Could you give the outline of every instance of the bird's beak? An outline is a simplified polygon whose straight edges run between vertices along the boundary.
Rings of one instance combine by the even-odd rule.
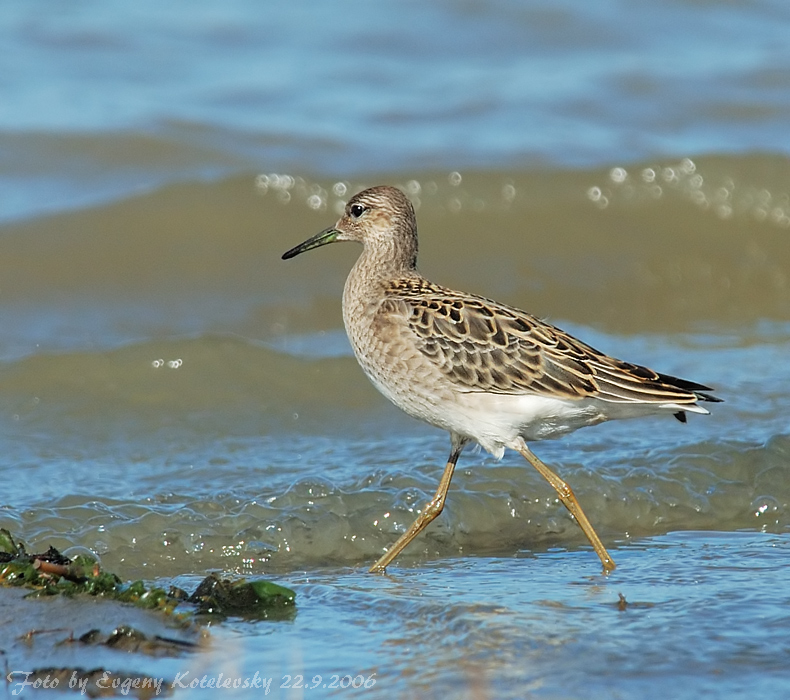
[[[300,244],[289,250],[282,255],[282,259],[289,259],[306,251],[334,242],[337,238],[340,232],[333,227],[330,227],[317,234]]]

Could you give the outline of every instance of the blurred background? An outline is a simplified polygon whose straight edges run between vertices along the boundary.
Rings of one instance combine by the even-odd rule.
[[[287,643],[246,627],[238,644],[251,655],[274,654],[270,673],[282,673],[280,647],[328,669],[328,647],[305,642],[312,632],[347,643],[347,664],[392,674],[383,694],[478,687],[448,670],[459,651],[477,660],[491,697],[522,697],[525,686],[542,696],[607,697],[611,682],[620,694],[666,698],[667,687],[650,675],[681,667],[697,680],[686,691],[694,698],[740,648],[704,639],[690,652],[668,638],[677,609],[655,610],[639,652],[655,669],[632,668],[615,634],[579,635],[578,620],[533,607],[552,592],[590,617],[598,599],[663,574],[638,568],[657,550],[683,549],[673,581],[695,577],[712,550],[747,548],[752,568],[773,569],[777,547],[786,554],[790,468],[788,353],[790,342],[790,7],[783,0],[568,1],[287,2],[49,2],[6,4],[0,11],[0,476],[0,524],[35,547],[88,548],[123,577],[163,580],[215,571],[278,576],[301,592],[302,609]],[[284,263],[281,253],[334,222],[351,194],[374,183],[400,185],[418,208],[422,272],[432,280],[526,308],[608,353],[713,386],[726,403],[713,406],[713,417],[611,424],[535,449],[568,480],[613,556],[635,579],[587,582],[584,601],[558,583],[598,572],[595,557],[553,494],[516,454],[497,462],[482,453],[465,452],[444,513],[401,559],[410,577],[395,584],[356,575],[392,543],[435,489],[449,445],[445,435],[405,417],[375,393],[351,355],[339,315],[342,283],[357,253],[352,246],[333,246]],[[700,593],[698,627],[715,618],[753,638],[769,633],[749,627],[759,612],[781,623],[783,598],[710,612],[716,591],[736,596],[744,582],[727,579]],[[773,689],[775,659],[767,651],[746,670],[750,692]],[[515,622],[480,614],[477,586],[496,593]],[[414,602],[445,575],[458,604]],[[544,591],[524,592],[526,571],[545,562]],[[434,622],[404,631],[383,621],[427,616]],[[642,594],[685,597],[664,580]],[[545,679],[560,668],[569,683],[562,691]],[[355,645],[353,631],[369,623],[376,629]],[[350,584],[361,598],[350,603],[339,592]],[[552,631],[554,643],[522,646]],[[497,656],[504,646],[521,651],[509,660]],[[418,655],[385,652],[405,644]]]

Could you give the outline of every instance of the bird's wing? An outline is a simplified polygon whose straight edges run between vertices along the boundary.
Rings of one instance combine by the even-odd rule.
[[[608,356],[559,329],[515,308],[480,297],[457,292],[434,285],[422,279],[404,280],[392,284],[380,309],[380,313],[396,317],[410,329],[417,349],[462,391],[508,394],[537,394],[572,399],[592,397],[619,403],[651,403],[684,407],[693,406],[697,400],[717,400],[701,392],[708,387],[658,373],[645,367],[624,362]]]

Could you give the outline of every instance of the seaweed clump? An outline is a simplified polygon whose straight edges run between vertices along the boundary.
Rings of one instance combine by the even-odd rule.
[[[53,546],[43,553],[28,553],[23,543],[16,542],[8,530],[0,528],[0,585],[23,587],[31,590],[25,597],[86,594],[132,604],[145,609],[158,609],[170,614],[182,603],[192,604],[199,617],[209,616],[213,618],[232,616],[250,617],[256,619],[291,619],[295,613],[295,591],[266,580],[230,580],[221,578],[213,573],[206,577],[192,595],[174,585],[167,589],[147,585],[140,580],[125,584],[115,573],[102,570],[99,562],[89,555],[81,554],[73,558],[66,557]]]

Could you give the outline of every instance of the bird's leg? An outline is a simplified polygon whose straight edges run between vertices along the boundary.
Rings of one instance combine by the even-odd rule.
[[[433,520],[440,514],[443,509],[446,497],[457,461],[468,440],[452,435],[452,449],[435,495],[408,529],[382,557],[369,569],[369,573],[384,572],[386,568],[415,537]]]
[[[551,485],[557,493],[560,499],[577,522],[593,547],[600,559],[605,573],[611,572],[616,566],[613,560],[603,545],[589,521],[582,510],[580,505],[569,485],[565,482],[530,451],[525,442],[521,442],[516,448],[520,453]]]

